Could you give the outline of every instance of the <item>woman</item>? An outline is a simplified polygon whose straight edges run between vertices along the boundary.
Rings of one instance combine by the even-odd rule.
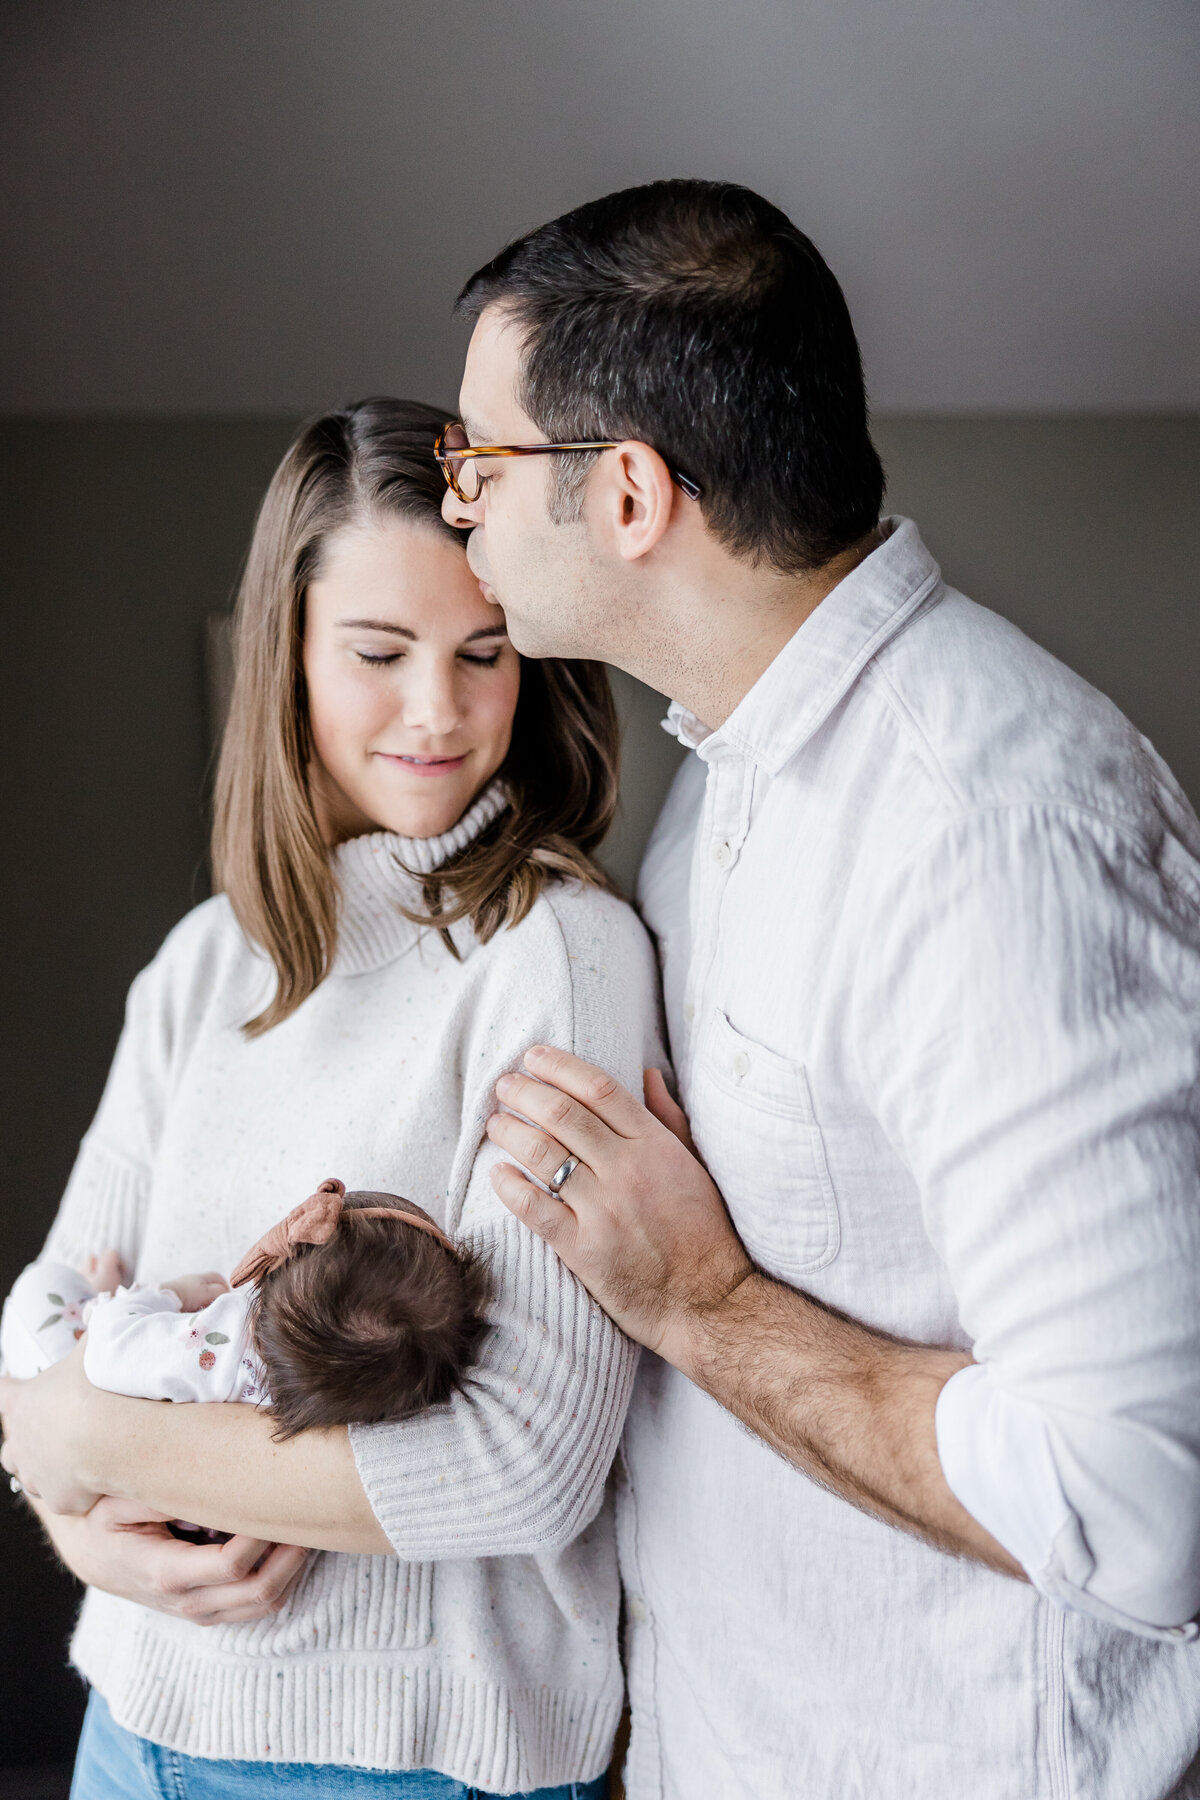
[[[442,479],[431,456],[441,417],[416,404],[374,399],[306,427],[276,473],[258,521],[237,611],[235,690],[217,784],[214,860],[220,894],[185,918],[131,990],[126,1025],[98,1116],[85,1140],[45,1253],[75,1262],[112,1245],[141,1280],[234,1263],[251,1242],[332,1170],[351,1187],[403,1193],[489,1257],[494,1297],[479,1362],[450,1404],[396,1424],[312,1433],[275,1445],[269,1418],[246,1406],[161,1406],[88,1391],[71,1413],[53,1411],[64,1364],[32,1383],[72,1439],[77,1475],[104,1499],[84,1517],[41,1515],[63,1559],[90,1585],[72,1656],[94,1689],[77,1765],[75,1800],[129,1793],[256,1794],[285,1776],[324,1794],[598,1793],[620,1705],[615,1557],[604,1491],[633,1376],[634,1351],[564,1268],[494,1197],[485,1127],[496,1081],[534,1041],[572,1048],[635,1088],[657,1052],[654,962],[644,932],[589,860],[615,805],[616,731],[605,673],[593,664],[521,661],[440,514]],[[220,1548],[177,1543],[160,1520],[178,1516],[236,1535]]]

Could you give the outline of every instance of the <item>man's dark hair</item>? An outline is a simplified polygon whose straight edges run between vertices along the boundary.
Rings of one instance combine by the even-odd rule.
[[[457,304],[471,318],[497,303],[524,329],[519,403],[550,440],[629,438],[650,443],[672,467],[699,483],[705,521],[731,552],[789,573],[816,568],[865,536],[878,522],[884,483],[881,464],[870,438],[860,353],[841,288],[813,244],[775,207],[748,188],[726,183],[674,179],[625,190],[577,208],[515,241],[469,279]],[[573,456],[558,462],[552,512],[560,522],[577,515],[587,464]]]
[[[448,1248],[432,1236],[393,1218],[355,1217],[360,1207],[398,1207],[428,1217],[415,1204],[388,1193],[347,1192],[337,1230],[325,1244],[296,1246],[288,1260],[259,1280],[250,1313],[250,1337],[264,1367],[277,1439],[285,1440],[309,1428],[396,1420],[447,1400],[462,1378],[483,1331],[490,1282],[483,1262],[463,1247]]]

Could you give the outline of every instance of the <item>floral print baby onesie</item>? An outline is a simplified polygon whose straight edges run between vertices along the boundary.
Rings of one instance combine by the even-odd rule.
[[[249,1339],[248,1312],[254,1289],[249,1286],[221,1294],[200,1312],[183,1313],[179,1297],[170,1289],[136,1286],[100,1296],[82,1274],[65,1264],[45,1261],[30,1265],[18,1279],[5,1303],[0,1329],[0,1350],[7,1373],[28,1379],[69,1353],[86,1329],[84,1369],[93,1385],[131,1397],[188,1401],[266,1402],[264,1372]]]

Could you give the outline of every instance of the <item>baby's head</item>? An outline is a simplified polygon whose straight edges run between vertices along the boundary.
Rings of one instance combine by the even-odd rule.
[[[329,1181],[259,1242],[234,1272],[234,1286],[251,1279],[257,1284],[249,1319],[253,1344],[263,1364],[280,1440],[314,1427],[397,1420],[448,1399],[467,1368],[482,1331],[489,1286],[484,1263],[452,1243],[416,1203],[383,1192],[346,1192],[340,1182]]]

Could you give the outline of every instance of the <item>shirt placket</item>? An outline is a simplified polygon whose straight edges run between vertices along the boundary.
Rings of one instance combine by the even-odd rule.
[[[713,1004],[718,961],[722,907],[729,880],[739,859],[749,826],[753,788],[754,765],[728,745],[709,741],[698,752],[708,765],[704,805],[694,850],[690,887],[692,951],[683,1009],[685,1033],[683,1065],[678,1071],[684,1093],[688,1088],[698,1034]]]

